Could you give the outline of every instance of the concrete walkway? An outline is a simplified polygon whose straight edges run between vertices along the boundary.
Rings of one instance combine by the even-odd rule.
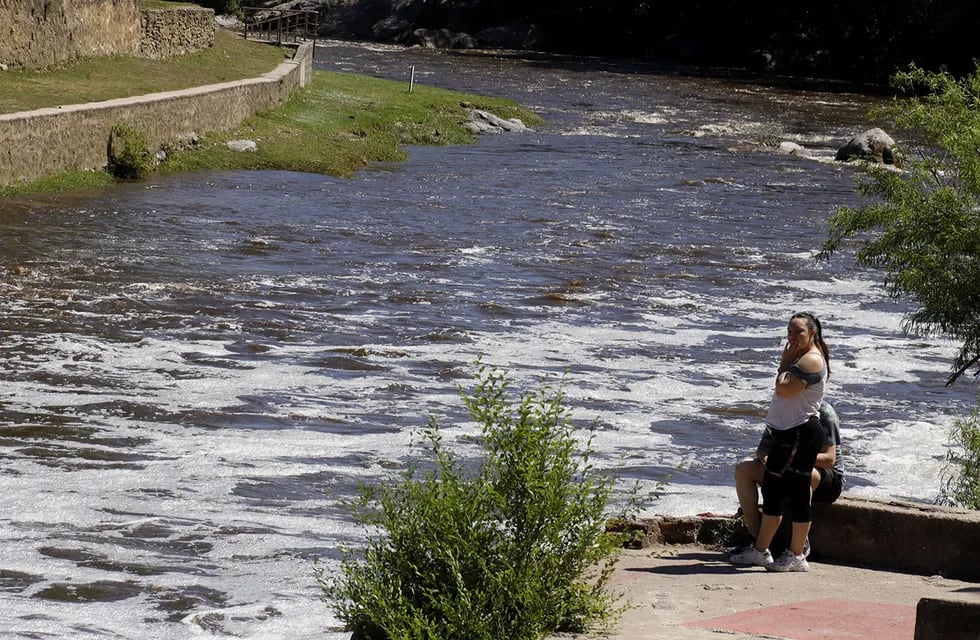
[[[780,638],[788,640],[914,640],[917,601],[925,597],[980,602],[980,584],[931,576],[892,572],[811,561],[809,573],[770,573],[759,567],[737,567],[728,563],[725,554],[695,544],[658,546],[646,549],[625,551],[614,573],[611,588],[632,605],[607,640],[737,640],[743,638]]]

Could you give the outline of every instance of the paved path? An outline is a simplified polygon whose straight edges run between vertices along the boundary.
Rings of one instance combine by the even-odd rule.
[[[693,545],[673,545],[625,552],[612,578],[612,587],[634,606],[624,613],[609,640],[736,640],[748,638],[781,638],[787,640],[914,640],[915,607],[921,597],[945,598],[980,601],[980,584],[929,576],[898,573],[823,563],[813,559],[809,573],[770,573],[759,567],[736,567],[728,563],[722,553]]]

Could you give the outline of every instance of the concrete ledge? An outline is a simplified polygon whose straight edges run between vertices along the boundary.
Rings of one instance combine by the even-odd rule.
[[[922,598],[918,603],[916,610],[914,640],[977,640],[980,636],[980,602],[971,602]]]
[[[815,553],[819,552],[819,557],[848,564],[871,566],[884,569],[933,574],[980,582],[980,512],[922,504],[855,498],[843,498],[832,504],[814,504],[813,525],[810,536]]]
[[[858,498],[843,497],[833,504],[814,503],[812,530],[810,534],[814,558],[849,565],[948,577],[980,582],[980,512],[932,505]],[[609,529],[630,532],[632,540],[627,546],[638,548],[656,543],[677,544],[698,543],[711,545],[722,543],[733,536],[746,535],[741,519],[728,515],[704,514],[690,517],[661,516],[629,522],[611,522]],[[789,523],[787,519],[772,545],[774,552],[782,551],[788,543]]]
[[[32,181],[67,170],[100,170],[107,164],[107,144],[112,126],[121,123],[131,124],[143,132],[149,145],[158,146],[192,132],[199,134],[236,128],[251,115],[277,106],[310,80],[313,68],[313,44],[305,43],[298,47],[293,60],[282,63],[275,70],[257,78],[181,90],[106,101],[0,115],[0,185]]]
[[[940,575],[969,582],[980,582],[980,512],[905,502],[843,497],[833,504],[815,503],[810,538],[813,548],[812,558],[853,566],[915,574]],[[748,535],[739,516],[703,514],[690,517],[661,516],[633,521],[610,521],[608,530],[630,533],[626,547],[641,548],[658,544],[723,544]],[[980,640],[980,601],[922,598],[917,604],[914,640]],[[790,526],[782,527],[771,548],[780,551],[787,545]]]

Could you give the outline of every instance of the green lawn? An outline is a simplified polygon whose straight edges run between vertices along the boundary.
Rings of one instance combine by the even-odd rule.
[[[269,45],[245,40],[235,34],[219,29],[215,32],[215,45],[208,50],[163,60],[154,60],[125,56],[86,58],[51,69],[39,70],[11,70],[0,73],[0,113],[8,113],[62,105],[90,102],[157,92],[181,89],[257,76],[272,70],[286,58],[286,50]]]
[[[510,100],[465,94],[416,84],[411,94],[407,82],[396,82],[352,74],[317,71],[310,83],[279,108],[251,117],[238,130],[207,136],[198,148],[181,152],[160,167],[164,171],[198,170],[212,168],[241,169],[280,169],[346,176],[370,162],[404,160],[404,145],[434,145],[471,143],[476,138],[462,127],[471,108],[481,108],[506,118],[519,117],[527,124],[541,122],[536,115]],[[242,153],[229,151],[225,142],[239,137],[258,141],[258,152]]]
[[[519,117],[530,126],[541,121],[534,113],[509,100],[458,93],[416,84],[410,94],[408,84],[349,74],[316,71],[310,84],[276,109],[253,116],[235,130],[205,135],[193,149],[168,149],[168,160],[156,168],[157,173],[215,169],[278,169],[346,176],[371,162],[404,160],[406,145],[470,143],[476,138],[462,127],[470,108],[483,108],[505,118]],[[218,29],[214,47],[206,51],[165,60],[149,60],[126,57],[87,59],[54,70],[0,72],[0,113],[144,94],[259,76],[271,70],[285,58],[283,49],[246,40]],[[70,171],[38,181],[0,188],[0,198],[112,185],[112,176],[102,171]],[[257,140],[259,150],[254,153],[231,152],[226,141],[241,138]]]

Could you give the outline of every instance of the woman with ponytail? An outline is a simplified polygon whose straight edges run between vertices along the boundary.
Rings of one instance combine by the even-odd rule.
[[[811,312],[798,312],[790,318],[787,328],[787,338],[776,377],[766,423],[773,435],[765,466],[762,486],[763,512],[759,534],[754,544],[730,556],[734,564],[759,565],[774,571],[809,571],[804,548],[811,524],[810,481],[816,459],[824,444],[824,433],[819,416],[826,381],[830,374],[829,350],[823,338],[821,322]],[[782,520],[782,505],[785,498],[790,504],[793,520],[791,544],[784,554],[774,561],[768,548]]]

